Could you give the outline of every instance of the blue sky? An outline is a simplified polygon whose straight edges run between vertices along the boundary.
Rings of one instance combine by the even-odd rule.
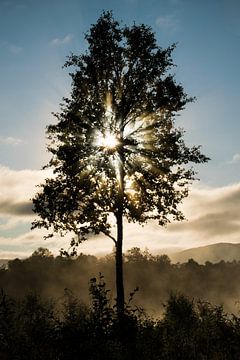
[[[204,153],[212,158],[209,163],[198,168],[200,181],[193,191],[193,196],[187,201],[186,213],[191,206],[192,211],[197,213],[195,220],[203,218],[203,213],[197,211],[200,203],[194,204],[194,197],[206,203],[205,192],[217,194],[212,206],[205,204],[213,216],[217,229],[219,221],[223,222],[221,216],[216,219],[219,209],[224,209],[226,197],[229,205],[228,212],[238,211],[229,200],[229,196],[235,191],[235,197],[240,196],[238,192],[240,180],[240,144],[239,140],[240,128],[239,114],[240,94],[240,4],[238,0],[151,0],[147,1],[139,0],[106,1],[66,0],[0,0],[0,177],[0,255],[7,256],[24,255],[41,244],[41,236],[29,231],[31,216],[27,209],[30,209],[29,199],[34,191],[34,186],[45,176],[38,170],[47,162],[48,156],[45,149],[45,127],[54,121],[51,112],[58,111],[62,96],[68,96],[70,88],[70,78],[66,70],[62,66],[70,52],[79,53],[86,49],[83,33],[87,31],[100,15],[102,10],[112,10],[116,18],[127,24],[144,23],[152,27],[160,46],[166,47],[177,41],[178,45],[174,53],[176,79],[183,84],[186,91],[189,95],[197,97],[197,101],[186,108],[176,122],[186,130],[186,140],[189,145],[201,144]],[[234,233],[234,238],[207,238],[195,230],[196,243],[180,242],[186,230],[186,223],[181,225],[173,241],[171,227],[162,246],[183,247],[194,246],[216,241],[238,241],[240,226]],[[155,225],[150,225],[143,231],[134,228],[133,233],[139,232],[146,238]],[[189,225],[193,224],[190,211]],[[222,202],[215,207],[222,195]],[[54,242],[48,245],[59,247]],[[238,220],[234,218],[234,227]],[[157,243],[152,247],[158,249]]]

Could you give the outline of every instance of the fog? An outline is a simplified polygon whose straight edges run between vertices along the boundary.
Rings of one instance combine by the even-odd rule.
[[[212,304],[223,305],[225,312],[238,314],[239,309],[240,291],[239,287],[240,277],[240,261],[227,262],[221,261],[214,264],[208,261],[203,265],[198,263],[191,259],[184,263],[173,264],[167,255],[152,255],[147,251],[142,251],[138,248],[133,248],[124,255],[124,274],[126,302],[128,302],[130,293],[138,286],[139,290],[134,294],[133,303],[154,316],[159,316],[163,312],[164,306],[171,293],[185,294],[196,301],[199,299],[211,302]],[[63,295],[64,289],[68,289],[84,303],[89,305],[89,282],[91,278],[98,277],[99,273],[103,275],[113,304],[115,297],[115,284],[114,257],[113,253],[101,258],[82,254],[75,258],[55,257],[46,249],[39,249],[29,258],[22,260],[17,259],[9,261],[7,269],[3,267],[0,271],[0,286],[6,293],[15,298],[22,298],[28,293],[33,291],[47,299],[51,298],[60,299]]]

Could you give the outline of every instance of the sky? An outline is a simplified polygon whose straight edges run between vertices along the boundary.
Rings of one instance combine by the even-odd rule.
[[[41,246],[48,248],[56,254],[61,247],[68,248],[69,237],[60,240],[57,236],[49,240],[42,240],[46,232],[42,230],[30,230],[33,218],[31,200],[37,190],[36,185],[42,182],[47,175],[41,168],[48,162],[49,155],[46,151],[45,127],[55,121],[51,112],[58,112],[62,97],[70,95],[71,83],[67,70],[62,68],[68,55],[72,52],[78,54],[86,50],[84,34],[98,18],[103,10],[112,10],[115,18],[128,25],[143,23],[152,27],[158,43],[163,48],[177,42],[173,56],[176,66],[174,70],[177,82],[182,83],[187,93],[197,99],[194,103],[188,105],[176,120],[176,125],[185,128],[185,140],[188,145],[202,145],[202,152],[211,158],[211,162],[197,167],[199,181],[193,184],[189,197],[181,205],[188,221],[172,224],[163,229],[153,222],[143,228],[134,224],[125,226],[125,249],[135,246],[148,249],[153,252],[164,252],[166,248],[173,251],[220,242],[240,242],[240,124],[239,117],[240,91],[240,2],[236,0],[103,0],[41,0],[0,0],[0,258],[28,257],[34,250]],[[96,254],[112,251],[113,243],[107,238],[99,237],[85,242],[79,247],[79,251]]]

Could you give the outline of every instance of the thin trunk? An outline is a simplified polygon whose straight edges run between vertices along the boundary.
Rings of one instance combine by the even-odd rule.
[[[120,141],[123,143],[118,153],[119,157],[119,180],[118,178],[119,184],[118,194],[117,209],[116,215],[117,229],[116,254],[116,280],[117,302],[117,311],[119,319],[121,318],[124,313],[124,307],[125,303],[124,296],[123,271],[123,256],[122,252],[123,240],[123,218],[124,196],[124,160],[123,137],[123,132],[121,127],[120,137]]]
[[[124,295],[123,274],[123,258],[122,254],[123,232],[123,217],[121,212],[119,211],[117,215],[117,232],[116,253],[116,279],[117,301],[117,312],[119,317],[123,316],[124,310]]]

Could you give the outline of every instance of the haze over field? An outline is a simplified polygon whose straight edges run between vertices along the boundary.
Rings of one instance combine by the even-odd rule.
[[[190,1],[185,0],[147,1],[140,0],[108,1],[90,1],[65,0],[47,2],[7,0],[0,2],[0,47],[2,55],[0,61],[0,122],[1,126],[0,145],[0,258],[24,257],[31,254],[36,248],[43,245],[49,248],[56,254],[61,247],[67,247],[70,237],[63,239],[52,238],[43,243],[43,236],[47,233],[39,230],[30,231],[30,224],[33,219],[31,200],[35,191],[35,185],[40,183],[47,175],[41,168],[48,160],[45,144],[45,126],[55,121],[50,112],[59,110],[59,104],[63,96],[68,96],[70,89],[70,78],[65,70],[61,68],[70,52],[79,53],[85,50],[86,46],[83,34],[99,16],[102,9],[112,9],[115,17],[128,24],[137,23],[144,23],[152,27],[161,46],[166,47],[173,43],[179,42],[174,54],[176,80],[181,82],[189,95],[197,97],[197,101],[187,107],[177,119],[177,123],[186,130],[186,138],[188,145],[202,144],[204,153],[212,159],[207,165],[198,166],[200,182],[194,184],[189,198],[184,201],[183,210],[188,221],[180,223],[174,223],[163,229],[153,222],[143,228],[134,224],[125,226],[125,249],[136,246],[149,248],[151,252],[160,252],[167,248],[173,251],[221,242],[240,243],[240,223],[239,219],[240,207],[240,155],[239,138],[240,128],[238,107],[240,75],[238,70],[240,50],[240,6],[237,0]],[[113,246],[110,240],[99,236],[82,244],[79,251],[95,254],[110,252]]]

